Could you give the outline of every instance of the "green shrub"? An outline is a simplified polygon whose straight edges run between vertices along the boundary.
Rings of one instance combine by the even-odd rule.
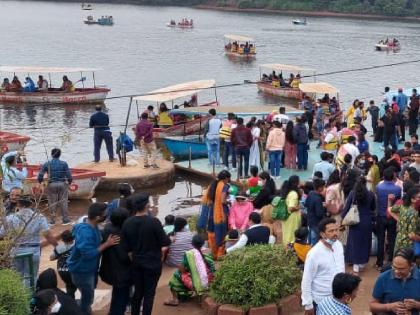
[[[28,289],[24,285],[22,279],[19,274],[14,271],[10,269],[0,269],[0,315],[25,315],[29,314],[30,293]]]
[[[260,246],[249,246],[227,255],[221,264],[216,273],[214,281],[211,286],[210,295],[216,302],[223,304],[233,304],[246,309],[250,307],[259,307],[270,303],[274,303],[279,299],[296,292],[300,284],[301,278],[301,272],[296,266],[296,258],[290,251],[286,251],[283,246],[258,245]]]

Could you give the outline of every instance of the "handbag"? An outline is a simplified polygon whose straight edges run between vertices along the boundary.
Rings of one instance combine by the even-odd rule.
[[[358,207],[354,202],[354,198],[353,196],[353,201],[349,211],[347,213],[344,218],[342,222],[342,225],[350,226],[359,224],[360,223],[360,219]]]

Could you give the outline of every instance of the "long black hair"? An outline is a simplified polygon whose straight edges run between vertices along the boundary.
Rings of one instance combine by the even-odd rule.
[[[411,204],[411,199],[415,197],[419,192],[420,191],[419,187],[415,186],[410,188],[409,188],[405,194],[404,195],[403,200],[403,204],[405,207],[409,207]]]
[[[361,176],[357,181],[354,187],[354,199],[356,202],[356,203],[360,205],[366,202],[367,201],[369,192],[366,185],[367,182],[365,177],[363,176]]]
[[[214,202],[215,200],[216,191],[217,185],[220,181],[224,180],[229,179],[231,178],[231,174],[229,171],[225,170],[223,170],[217,175],[217,179],[213,181],[210,185],[207,195],[209,201]]]
[[[351,169],[347,171],[342,182],[343,192],[346,199],[347,197],[352,190],[353,190],[359,176],[359,172],[353,169]]]
[[[285,133],[285,137],[288,142],[292,144],[296,143],[295,142],[293,135],[293,131],[294,125],[292,120],[289,120],[287,123]]]
[[[338,169],[335,169],[330,175],[327,182],[327,187],[341,182],[340,173]]]
[[[276,185],[274,181],[271,176],[270,176],[268,172],[264,171],[260,173],[259,176],[261,179],[266,180],[266,182],[264,188],[265,188],[270,191],[270,195],[272,195],[275,193],[276,189]]]
[[[290,193],[288,192],[295,191],[298,195],[300,200],[301,194],[301,193],[299,189],[299,184],[300,180],[299,176],[295,175],[291,175],[288,180],[284,181],[284,182],[280,191],[280,194],[282,198],[287,198],[287,195]]]

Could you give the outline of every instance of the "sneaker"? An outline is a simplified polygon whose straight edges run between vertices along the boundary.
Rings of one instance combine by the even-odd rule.
[[[237,171],[237,168],[235,167],[234,166],[231,170],[235,172]]]
[[[73,222],[70,220],[63,220],[62,223],[63,226],[71,224]]]
[[[152,168],[157,169],[161,168],[156,164],[154,164],[153,163]]]
[[[150,168],[150,165],[146,164],[145,163],[144,168]]]

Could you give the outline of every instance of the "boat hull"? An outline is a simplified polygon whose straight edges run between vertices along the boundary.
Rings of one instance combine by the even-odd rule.
[[[225,49],[225,55],[230,57],[234,57],[246,59],[252,59],[256,58],[256,53],[247,53],[241,54],[236,52],[226,51]]]
[[[99,103],[104,102],[110,89],[104,88],[88,88],[84,89],[77,89],[73,92],[56,91],[40,92],[0,92],[0,103],[9,103],[24,104],[28,103],[43,104],[68,104]]]
[[[376,44],[375,46],[375,50],[380,51],[388,51],[392,50],[395,51],[400,50],[400,46],[398,45],[399,46],[388,45],[380,44]]]
[[[166,26],[172,28],[190,29],[194,28],[194,26],[192,25],[187,25],[189,26],[185,25],[175,25],[168,23],[167,22]]]
[[[286,87],[280,87],[282,88],[272,86],[271,83],[267,83],[259,82],[257,85],[258,90],[263,93],[272,95],[285,98],[296,99],[302,99],[303,95],[303,92],[299,89],[292,88]]]
[[[188,136],[184,137],[180,136],[181,137],[169,137],[164,139],[164,143],[170,152],[173,157],[177,160],[188,160],[190,155],[191,150],[191,159],[196,159],[206,157],[208,156],[207,146],[205,142],[202,137],[194,136]]]
[[[178,136],[191,135],[196,134],[203,130],[206,123],[211,117],[204,116],[204,117],[194,119],[185,123],[180,124],[172,126],[168,128],[153,128],[153,134],[154,138],[160,138],[160,139],[172,136]]]
[[[94,195],[95,189],[99,183],[100,179],[107,174],[104,172],[94,171],[85,169],[70,168],[73,179],[72,183],[69,187],[69,199],[90,199]],[[39,189],[37,178],[40,168],[40,166],[36,165],[28,165],[28,178],[24,182],[24,192],[27,194],[32,194],[37,195],[41,194],[46,198],[46,188],[41,191]],[[47,173],[44,177],[45,186],[47,182]]]
[[[307,25],[307,22],[299,21],[292,21],[292,24],[297,25]]]
[[[0,147],[2,152],[4,153],[10,151],[22,151],[24,150],[27,143],[30,139],[30,137],[7,132],[0,131]]]

